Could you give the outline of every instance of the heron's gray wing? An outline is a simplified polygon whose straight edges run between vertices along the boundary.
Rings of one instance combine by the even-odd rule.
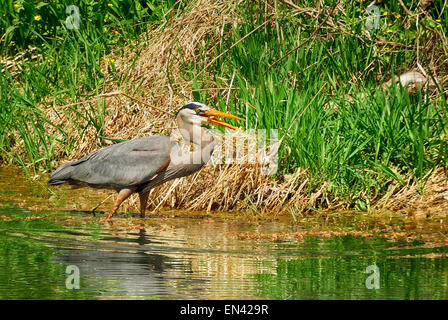
[[[168,137],[162,136],[156,136],[127,141],[104,148],[87,155],[80,159],[66,164],[54,171],[50,177],[48,184],[55,185],[71,181],[80,182],[89,185],[110,188],[120,188],[132,186],[147,182],[159,172],[165,168],[170,163],[170,150],[173,142]]]
[[[121,188],[137,186],[149,181],[158,173],[165,169],[170,164],[170,156],[168,152],[138,149],[134,149],[125,154],[109,155],[108,157],[101,159],[94,158],[76,165],[76,169],[71,173],[71,179],[85,183],[89,185],[113,188]]]

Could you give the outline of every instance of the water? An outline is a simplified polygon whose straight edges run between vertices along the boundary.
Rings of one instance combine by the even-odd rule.
[[[324,219],[305,219],[299,225],[282,217],[259,221],[248,215],[210,214],[200,213],[193,215],[182,212],[164,212],[143,220],[123,214],[110,224],[100,222],[103,215],[94,216],[83,211],[98,204],[104,195],[87,189],[75,190],[60,188],[53,195],[41,185],[26,178],[20,171],[0,167],[0,299],[448,299],[448,263],[446,258],[448,250],[446,221],[417,222],[393,216],[383,219],[369,219],[361,214],[355,216],[335,213]],[[369,284],[375,283],[365,269],[372,265],[378,268],[378,289],[368,289]],[[72,273],[70,265],[79,270],[79,289],[73,289]]]

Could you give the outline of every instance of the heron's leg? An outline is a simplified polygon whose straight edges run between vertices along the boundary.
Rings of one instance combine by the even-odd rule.
[[[128,189],[123,189],[119,191],[114,207],[109,213],[106,219],[106,220],[110,220],[110,219],[113,215],[118,209],[123,201],[124,201],[135,191]]]
[[[140,201],[141,217],[144,218],[145,216],[145,212],[146,210],[149,193],[150,192],[140,192],[139,195]]]

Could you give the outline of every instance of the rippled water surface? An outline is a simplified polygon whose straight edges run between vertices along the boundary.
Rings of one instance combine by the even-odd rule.
[[[102,214],[91,215],[86,208],[94,208],[105,195],[88,189],[72,190],[67,188],[53,189],[53,194],[37,181],[19,171],[8,168],[0,168],[0,299],[448,299],[448,265],[446,257],[448,246],[445,220],[420,224],[396,217],[386,219],[340,218],[343,214],[336,214],[315,220],[308,218],[295,223],[290,219],[274,216],[270,219],[256,220],[249,214],[188,214],[178,210],[153,214],[144,220],[122,213],[110,224],[101,222]],[[366,273],[366,268],[372,265],[377,267],[379,289],[371,288],[373,274]],[[79,289],[71,288],[73,284],[73,268],[79,270]]]

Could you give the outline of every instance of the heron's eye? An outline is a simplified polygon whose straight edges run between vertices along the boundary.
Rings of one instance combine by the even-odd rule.
[[[195,111],[198,115],[201,111],[198,107],[196,110],[195,108]]]

